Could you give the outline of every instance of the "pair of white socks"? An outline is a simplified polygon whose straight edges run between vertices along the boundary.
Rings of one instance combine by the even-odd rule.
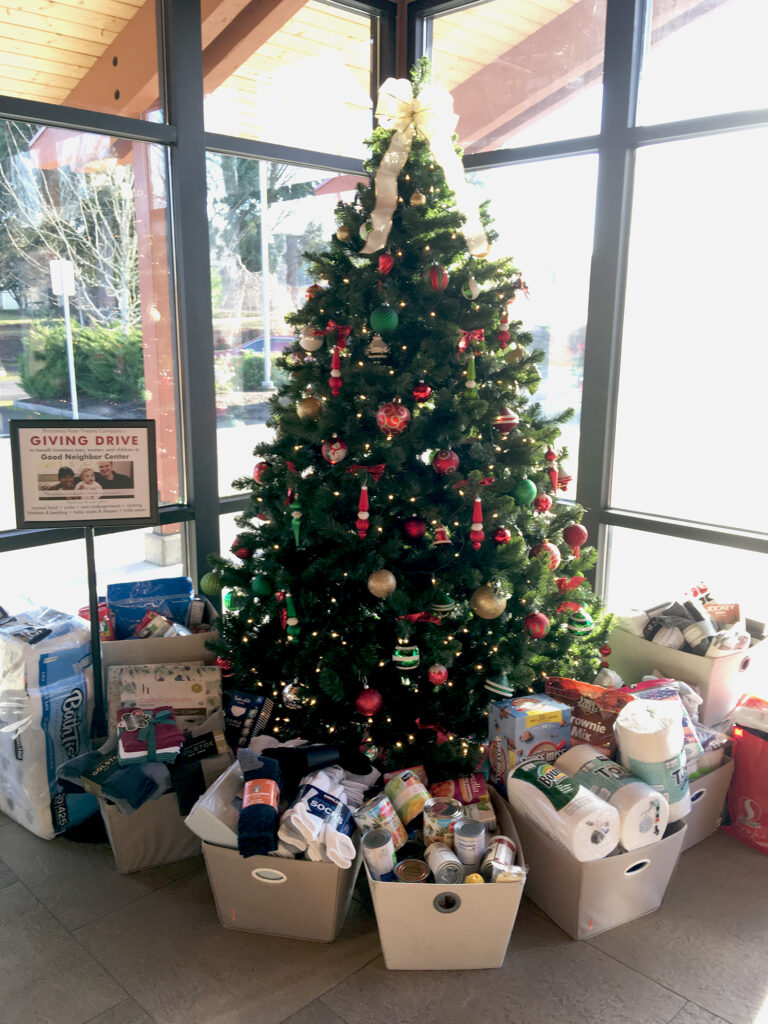
[[[303,852],[310,860],[331,862],[342,868],[350,867],[357,853],[354,844],[345,831],[338,831],[349,819],[348,792],[344,783],[346,773],[337,765],[307,775],[302,779],[299,791],[300,795],[282,816],[278,832],[278,856],[294,857]],[[351,799],[356,799],[358,786],[363,785],[355,779],[352,783]]]

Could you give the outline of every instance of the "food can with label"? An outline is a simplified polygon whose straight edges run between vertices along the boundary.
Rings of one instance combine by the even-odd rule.
[[[407,833],[388,796],[384,793],[380,793],[359,807],[353,814],[354,819],[363,834],[372,829],[386,829],[392,837],[395,850],[399,850],[407,840]]]
[[[430,798],[428,791],[416,774],[409,769],[398,774],[386,784],[384,791],[390,799],[398,816],[403,824],[407,825],[421,814],[424,806]]]
[[[458,884],[464,881],[464,868],[455,853],[446,843],[439,841],[434,841],[427,847],[425,857],[436,883],[441,884]]]
[[[424,841],[427,846],[435,842],[444,842],[450,847],[454,846],[453,837],[454,825],[463,818],[463,808],[460,802],[452,798],[442,797],[433,797],[428,800],[423,808],[424,822],[423,827]]]
[[[428,866],[424,861],[416,859],[406,859],[396,865],[395,870],[395,880],[399,882],[414,883],[426,882],[429,877],[430,870]]]
[[[367,867],[372,878],[379,881],[395,881],[396,855],[391,833],[383,828],[376,828],[369,831],[363,835],[361,842],[362,853]]]
[[[468,868],[476,869],[482,860],[488,846],[488,838],[485,826],[482,822],[463,817],[455,824],[453,836],[453,847],[460,861]]]
[[[480,865],[479,872],[488,883],[496,880],[499,874],[513,866],[516,853],[516,844],[509,838],[502,835],[491,837],[488,849]]]

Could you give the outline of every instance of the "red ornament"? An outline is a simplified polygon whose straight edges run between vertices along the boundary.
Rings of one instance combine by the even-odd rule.
[[[531,637],[538,639],[546,637],[550,631],[551,625],[549,618],[543,612],[533,612],[528,615],[525,620],[525,626],[526,630]]]
[[[444,666],[440,664],[433,664],[428,670],[428,677],[429,681],[432,685],[437,686],[444,684],[448,678],[448,669]]]
[[[545,457],[549,463],[548,472],[553,492],[556,494],[558,487],[558,482],[559,472],[556,464],[557,456],[556,452],[550,447],[549,447],[545,455]]]
[[[330,440],[324,441],[321,447],[321,454],[325,460],[334,465],[342,461],[346,456],[348,452],[348,445],[335,434],[333,434]]]
[[[519,416],[511,410],[505,407],[501,411],[499,415],[494,419],[493,424],[504,436],[519,425]]]
[[[599,652],[604,658],[609,656],[613,652],[610,646],[606,644],[599,648]]]
[[[439,450],[434,456],[432,460],[432,467],[441,475],[448,475],[453,473],[458,469],[459,463],[459,458],[456,453],[449,449]]]
[[[340,348],[337,344],[334,348],[331,363],[331,368],[329,380],[329,385],[334,397],[338,396],[343,384],[341,377],[340,362]]]
[[[365,539],[369,526],[369,510],[368,489],[366,485],[362,485],[360,495],[358,506],[358,517],[355,524],[358,534],[361,539]]]
[[[358,712],[368,717],[375,715],[383,707],[383,699],[380,692],[367,686],[357,697],[355,701],[355,705]]]
[[[498,527],[491,536],[494,542],[500,545],[506,544],[510,542],[512,535],[509,529],[502,527]]]
[[[449,278],[446,269],[435,263],[424,271],[423,278],[430,286],[433,291],[438,292],[444,291],[447,286]]]
[[[481,500],[479,496],[475,496],[474,502],[472,520],[472,525],[470,529],[470,541],[475,551],[478,551],[485,537],[483,530],[483,517]]]
[[[309,287],[306,292],[306,296],[307,302],[319,296],[323,293],[323,288],[315,282],[314,284]]]
[[[387,276],[393,268],[394,264],[394,257],[388,252],[379,256],[378,261],[378,272],[383,276]]]
[[[253,478],[257,483],[261,482],[263,476],[267,469],[271,468],[271,464],[265,461],[261,461],[256,463],[253,470]]]
[[[502,350],[506,348],[511,338],[511,334],[508,330],[502,329],[497,332],[497,338],[499,342],[500,346]]]
[[[413,517],[403,522],[403,529],[407,537],[412,540],[417,540],[423,538],[427,529],[427,524],[425,520],[417,517]]]
[[[220,668],[223,675],[230,674],[232,671],[233,666],[231,660],[218,656],[215,660],[215,664]]]
[[[580,557],[580,549],[586,542],[588,538],[588,531],[581,523],[572,523],[563,530],[563,539],[572,550],[574,559]]]
[[[384,434],[398,435],[404,432],[408,427],[411,416],[410,411],[398,399],[381,406],[377,412],[377,425]]]
[[[535,557],[545,552],[548,557],[548,566],[552,572],[557,569],[561,561],[561,554],[558,548],[550,542],[544,541],[532,548],[530,552],[531,557]]]
[[[235,556],[241,559],[246,560],[250,558],[253,552],[244,542],[240,536],[237,536],[233,542],[231,550]]]
[[[429,399],[432,393],[432,387],[423,381],[419,381],[414,387],[412,393],[414,400],[421,403]]]
[[[558,485],[559,489],[565,492],[568,488],[568,486],[572,481],[572,475],[561,475],[559,478]]]
[[[549,446],[545,455],[545,457],[548,462],[553,462],[557,460],[557,453]]]
[[[543,513],[547,512],[552,506],[553,500],[548,494],[539,494],[535,499],[533,503],[535,509],[540,512]]]

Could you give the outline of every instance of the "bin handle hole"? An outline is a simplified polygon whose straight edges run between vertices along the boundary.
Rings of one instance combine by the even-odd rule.
[[[461,898],[457,894],[449,892],[444,892],[439,894],[434,898],[433,903],[434,907],[440,912],[445,914],[452,913],[458,910],[461,905]]]
[[[253,878],[258,881],[270,884],[280,884],[287,881],[287,876],[279,871],[267,868],[255,868],[251,873]]]
[[[691,794],[690,797],[691,805],[697,801],[703,797],[707,791],[707,788],[702,788]]]
[[[751,657],[749,656],[744,657],[739,665],[739,672],[743,672],[747,670],[751,662]]]
[[[638,874],[649,866],[651,860],[645,859],[634,864],[626,869],[625,875]]]

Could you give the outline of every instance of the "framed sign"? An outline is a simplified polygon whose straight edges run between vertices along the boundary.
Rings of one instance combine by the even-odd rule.
[[[75,526],[156,525],[158,510],[155,435],[155,422],[151,420],[44,420],[22,421],[9,422],[17,528]]]

